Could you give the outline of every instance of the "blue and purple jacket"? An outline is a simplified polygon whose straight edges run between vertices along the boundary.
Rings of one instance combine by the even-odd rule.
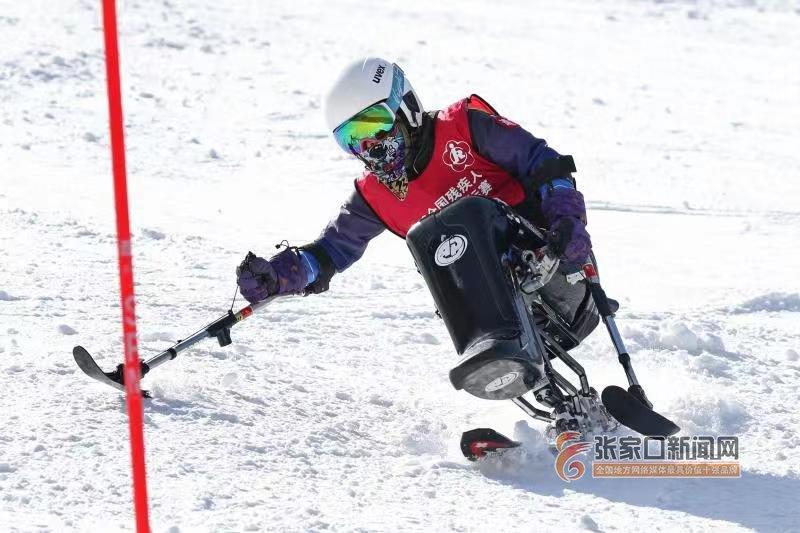
[[[312,292],[321,292],[327,289],[330,280],[334,273],[342,272],[354,263],[363,255],[369,242],[387,228],[373,211],[358,191],[354,191],[342,206],[338,215],[328,223],[318,239],[307,245],[300,247],[301,256],[309,273],[308,280]],[[557,158],[561,155],[548,146],[545,140],[537,138],[521,127],[508,127],[509,122],[502,117],[477,110],[468,110],[468,121],[474,150],[484,158],[495,164],[520,181],[531,176],[548,159]],[[534,206],[539,205],[543,196],[552,188],[574,188],[572,181],[565,176],[551,180],[536,191],[527,191]],[[435,112],[426,114],[427,120],[420,129],[428,128],[431,133],[435,127]],[[415,139],[414,144],[423,144],[417,151],[424,150],[425,139]],[[410,175],[410,186],[413,186],[414,171]],[[538,219],[534,211],[531,218]],[[415,163],[421,158],[415,157]]]

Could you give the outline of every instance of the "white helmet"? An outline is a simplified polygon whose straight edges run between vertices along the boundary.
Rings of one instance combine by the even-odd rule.
[[[400,67],[391,61],[374,57],[369,57],[349,64],[342,72],[325,98],[324,112],[328,129],[331,133],[341,124],[372,105],[390,99],[395,76],[401,76],[402,86],[401,90],[402,100],[397,113],[402,115],[410,127],[415,128],[421,124],[423,108],[413,88]]]

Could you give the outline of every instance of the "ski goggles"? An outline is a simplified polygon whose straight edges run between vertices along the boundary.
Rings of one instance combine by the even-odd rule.
[[[403,71],[394,64],[393,69],[392,86],[388,98],[373,104],[344,122],[332,132],[337,143],[345,152],[352,153],[358,156],[367,148],[365,141],[383,138],[392,128],[395,122],[403,97],[404,76]]]

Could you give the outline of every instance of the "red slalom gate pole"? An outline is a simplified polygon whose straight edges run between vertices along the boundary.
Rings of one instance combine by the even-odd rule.
[[[144,445],[142,397],[140,387],[140,361],[138,352],[132,258],[127,191],[127,178],[125,158],[124,133],[115,0],[103,0],[103,18],[112,158],[116,213],[124,354],[124,377],[129,423],[133,480],[134,508],[138,533],[150,533],[149,524]]]

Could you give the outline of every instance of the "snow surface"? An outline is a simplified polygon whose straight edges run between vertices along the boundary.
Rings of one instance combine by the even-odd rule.
[[[339,152],[324,130],[319,102],[333,71],[354,57],[373,52],[398,58],[428,108],[442,107],[473,91],[577,161],[606,290],[623,303],[618,317],[640,377],[657,407],[691,433],[740,434],[743,477],[735,480],[581,480],[567,485],[556,477],[543,443],[542,427],[509,404],[482,401],[451,389],[447,377],[454,351],[402,241],[386,234],[325,295],[282,302],[235,329],[230,348],[204,343],[145,378],[155,397],[146,407],[146,436],[153,531],[363,531],[722,530],[799,531],[800,518],[799,314],[797,281],[800,168],[797,134],[800,117],[800,3],[762,0],[716,1],[407,2],[367,6],[360,2],[164,2],[120,1],[124,87],[140,337],[143,356],[149,356],[226,311],[235,285],[234,268],[249,249],[266,256],[282,238],[297,244],[313,239],[347,194],[360,166]],[[77,342],[91,349],[107,369],[122,359],[99,1],[0,1],[0,252],[0,531],[109,531],[133,529],[124,399],[78,372],[70,353]],[[462,430],[488,425],[526,444],[500,460],[469,465],[456,448]],[[625,380],[604,331],[598,330],[575,353],[597,388]]]

